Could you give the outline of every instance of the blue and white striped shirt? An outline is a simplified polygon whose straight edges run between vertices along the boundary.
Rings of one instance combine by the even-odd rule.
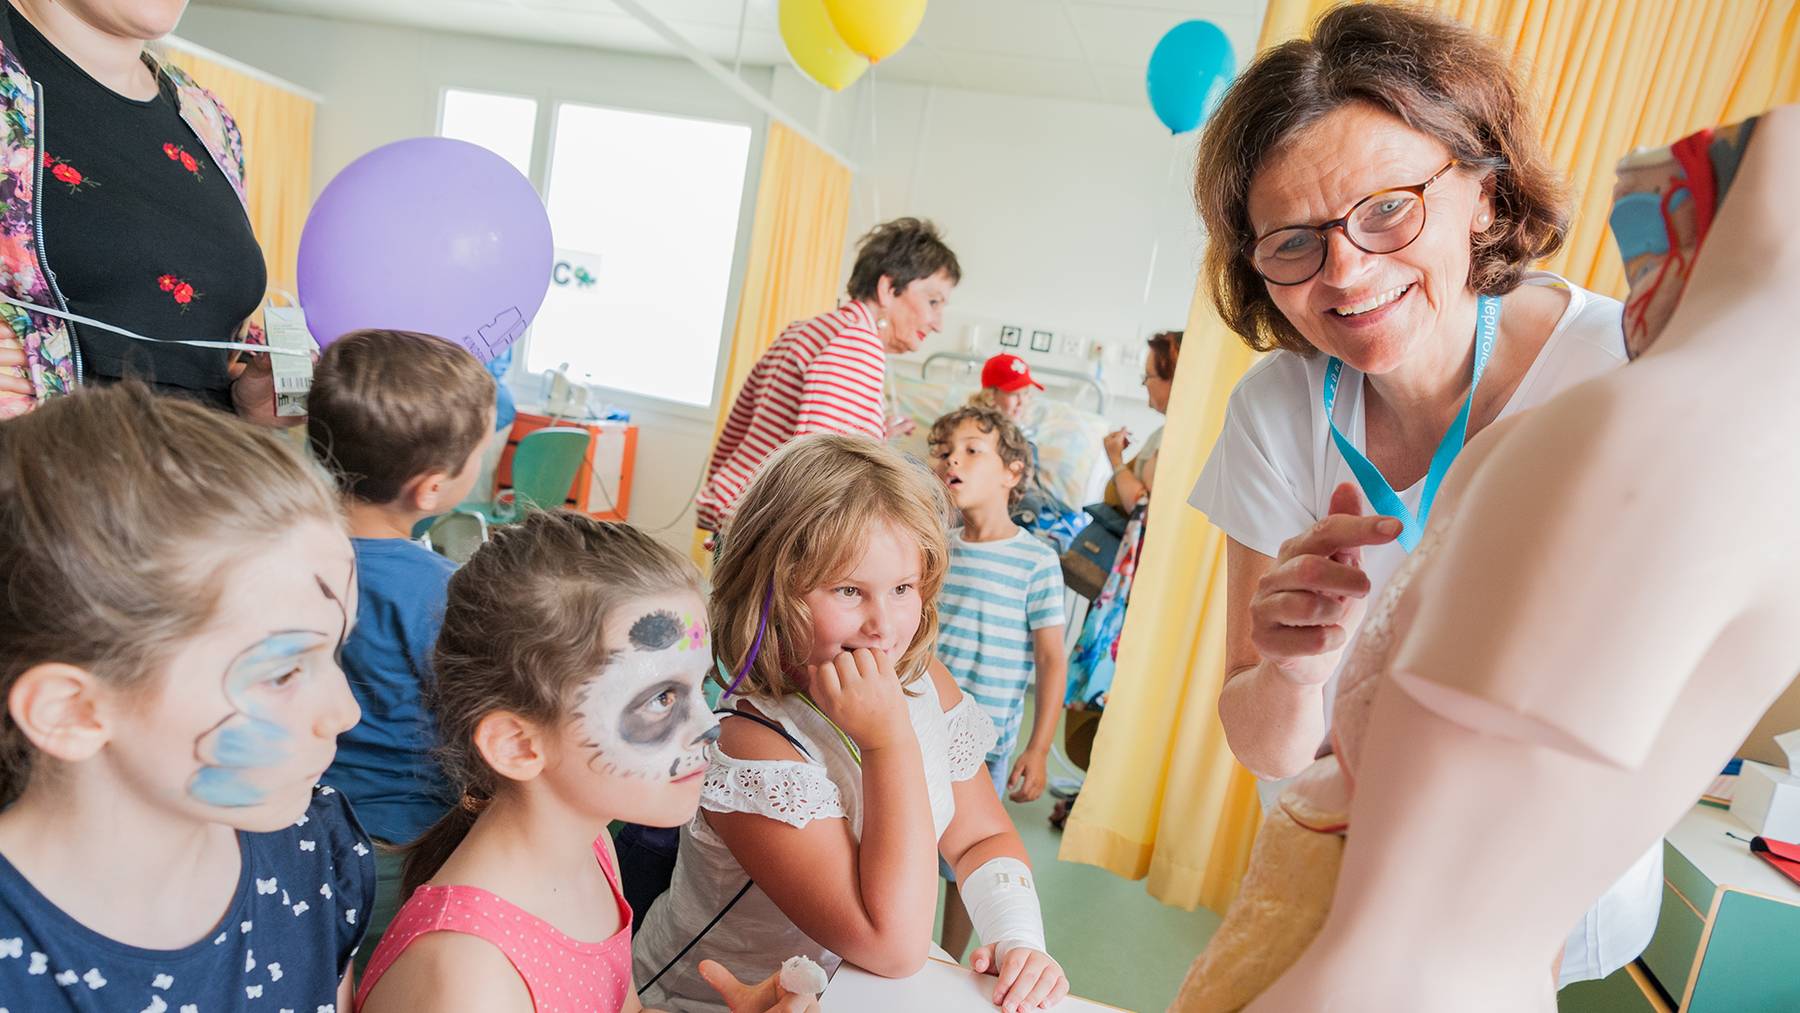
[[[1021,725],[1025,692],[1035,678],[1034,630],[1064,625],[1064,589],[1059,558],[1048,545],[1023,529],[1004,541],[966,542],[960,529],[952,532],[950,565],[939,600],[940,622],[938,656],[962,689],[987,712],[1000,734],[989,761],[1010,759]]]

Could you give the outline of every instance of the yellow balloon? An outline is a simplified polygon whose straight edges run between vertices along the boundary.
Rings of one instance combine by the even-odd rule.
[[[915,34],[925,13],[926,0],[824,0],[824,6],[837,33],[851,49],[876,62],[898,52]]]
[[[834,91],[840,91],[858,79],[869,68],[869,60],[849,47],[837,33],[826,11],[824,0],[779,0],[779,30],[790,56],[801,71],[818,83]]]

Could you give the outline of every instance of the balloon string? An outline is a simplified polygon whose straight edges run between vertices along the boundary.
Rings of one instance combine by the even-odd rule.
[[[140,341],[158,344],[180,344],[194,347],[231,350],[241,350],[264,354],[307,356],[311,354],[309,350],[276,348],[265,345],[245,342],[204,340],[198,339],[156,339],[83,315],[42,306],[0,292],[0,300],[36,313],[44,314],[87,326],[93,327]]]
[[[1140,307],[1137,328],[1138,333],[1142,333],[1151,295],[1160,248],[1160,230],[1181,146],[1179,135],[1172,135],[1171,144],[1163,188],[1156,197],[1153,204],[1152,232],[1153,238]]]
[[[869,107],[870,165],[877,164],[878,134],[878,124],[879,112],[876,85],[876,70],[872,63],[867,72]],[[879,225],[882,221],[879,174],[872,171],[869,175],[871,187],[871,197],[874,222]]]

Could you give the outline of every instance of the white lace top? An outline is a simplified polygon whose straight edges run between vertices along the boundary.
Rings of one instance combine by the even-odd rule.
[[[803,746],[811,760],[740,760],[713,747],[701,799],[702,811],[756,813],[800,828],[817,819],[849,819],[852,832],[860,838],[863,809],[861,770],[832,726],[795,695],[777,699],[756,695],[745,698],[760,714],[779,723]],[[701,959],[718,960],[743,981],[756,982],[770,975],[789,957],[806,954],[832,973],[842,960],[797,928],[759,888],[752,887],[703,939],[642,996],[645,1007],[726,1013],[726,1008],[697,972]],[[635,982],[645,983],[708,924],[744,885],[749,876],[699,812],[681,831],[679,859],[669,891],[651,906],[633,944]],[[984,760],[998,736],[989,718],[968,695],[945,713],[933,681],[927,674],[910,687],[919,695],[908,698],[909,717],[920,744],[925,782],[936,834],[940,838],[956,813],[951,784],[985,771]]]

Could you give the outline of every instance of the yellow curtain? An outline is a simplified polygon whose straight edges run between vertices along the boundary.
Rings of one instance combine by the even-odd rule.
[[[254,231],[264,253],[270,287],[295,292],[298,243],[312,199],[311,177],[313,129],[316,106],[313,100],[170,44],[160,49],[159,58],[186,71],[200,84],[215,94],[235,120],[243,136],[247,179],[245,194]]]
[[[756,362],[789,323],[822,313],[834,306],[848,225],[852,175],[846,166],[778,121],[768,122],[751,243],[732,341],[728,352],[715,425],[715,440],[723,426],[732,400]],[[705,532],[698,532],[694,541],[693,558],[703,569],[710,569],[710,556],[701,548]]]
[[[1080,801],[1067,826],[1060,856],[1147,881],[1150,894],[1170,905],[1223,910],[1234,895],[1261,818],[1252,777],[1232,759],[1215,711],[1224,673],[1225,585],[1224,536],[1183,503],[1222,426],[1226,398],[1254,357],[1216,317],[1203,291],[1196,291],[1171,402],[1145,547],[1122,637],[1115,680]],[[1598,291],[1623,295],[1622,270],[1606,222],[1614,162],[1634,146],[1664,143],[1708,125],[1739,120],[1774,105],[1800,100],[1800,0],[1623,0],[1583,3],[1560,0],[1438,0],[1436,7],[1489,34],[1510,49],[1538,99],[1544,140],[1577,194],[1574,226],[1565,249],[1544,266]],[[1321,0],[1270,0],[1258,48],[1300,36],[1332,3]]]

